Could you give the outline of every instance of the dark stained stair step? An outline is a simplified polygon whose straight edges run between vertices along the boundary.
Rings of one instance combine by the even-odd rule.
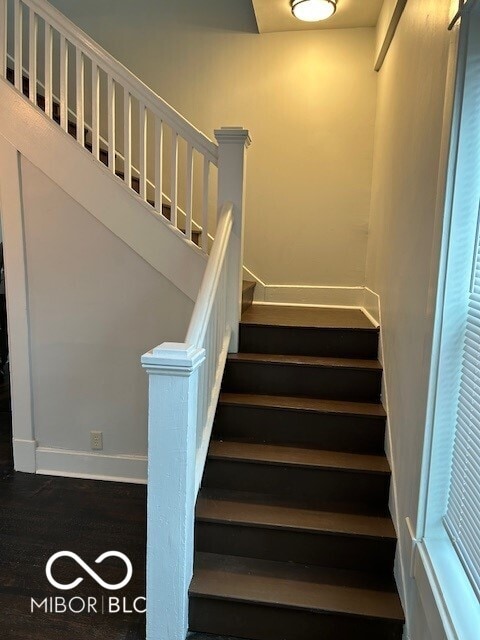
[[[390,472],[386,457],[259,444],[211,441],[202,487],[251,492],[260,491],[265,494],[306,501],[314,505],[336,505],[334,510],[341,510],[341,504],[358,503],[359,509],[364,505],[370,508],[380,508],[388,503]]]
[[[243,315],[240,330],[240,351],[253,353],[288,354],[372,359],[378,356],[378,330],[360,310],[310,308],[255,304]]]
[[[324,640],[342,639],[401,640],[403,628],[403,614],[399,599],[393,589],[392,581],[386,581],[368,574],[293,564],[209,554],[197,554],[195,575],[190,587],[190,630],[204,631],[260,640],[310,640],[315,637]]]
[[[306,446],[323,449],[382,455],[384,451],[384,442],[386,415],[382,405],[378,403],[360,403],[313,398],[231,393],[224,392],[220,396],[215,419],[213,437],[217,439],[274,444]]]
[[[357,402],[379,403],[381,390],[382,368],[378,360],[321,357],[248,353],[239,353],[228,356],[222,387],[222,391],[229,392],[274,395],[300,396]]]
[[[277,504],[271,501],[268,496],[259,496],[252,500],[244,494],[232,492],[210,493],[203,489],[197,502],[196,521],[196,549],[200,551],[265,559],[369,571],[391,575],[396,545],[395,530],[389,517],[370,516],[359,514],[332,512],[300,508],[295,503]]]

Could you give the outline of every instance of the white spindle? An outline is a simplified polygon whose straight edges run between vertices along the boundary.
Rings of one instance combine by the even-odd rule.
[[[99,153],[100,149],[99,140],[99,128],[100,124],[99,120],[100,98],[100,78],[98,65],[92,60],[92,150],[93,156],[97,159],[99,159]]]
[[[187,144],[187,156],[186,179],[186,186],[187,190],[186,197],[186,221],[185,234],[187,239],[191,241],[192,235],[192,227],[193,205],[193,148],[191,144]]]
[[[61,34],[60,37],[60,96],[59,94],[60,102],[60,126],[66,131],[68,131],[68,45],[65,37]]]
[[[172,130],[172,146],[171,169],[171,215],[170,219],[173,225],[177,228],[177,215],[178,197],[177,193],[178,189],[178,133]]]
[[[209,212],[208,208],[209,202],[209,177],[210,163],[207,158],[204,157],[203,191],[202,208],[202,227],[201,246],[204,251],[208,253],[208,220]]]
[[[77,140],[83,147],[85,140],[85,126],[84,103],[84,57],[82,51],[77,48],[76,51],[76,117],[77,130],[76,132]]]
[[[131,163],[131,97],[127,88],[124,88],[124,162],[124,180],[130,189],[132,185],[131,178],[132,174]]]
[[[159,118],[155,118],[155,177],[154,181],[155,187],[155,208],[158,213],[162,214],[162,200],[163,178],[163,123]]]
[[[139,181],[140,179],[139,192],[141,197],[146,201],[147,169],[146,167],[147,163],[147,113],[145,105],[140,102],[139,105],[139,141],[140,145],[139,152]]]
[[[45,112],[47,116],[52,117],[52,70],[53,48],[53,35],[51,26],[45,21],[45,59],[44,63],[45,107]]]
[[[37,104],[37,46],[38,24],[38,19],[36,13],[30,8],[29,17],[29,99],[35,104]]]
[[[116,102],[115,93],[116,89],[115,82],[112,76],[108,76],[108,165],[112,172],[115,173],[116,167],[116,149],[115,130],[116,132],[115,111]]]
[[[14,0],[14,83],[16,88],[20,91],[22,91],[22,68],[23,60],[22,62],[23,40],[23,6],[20,0]]]
[[[7,52],[7,0],[0,0],[0,74],[3,78],[6,74]]]

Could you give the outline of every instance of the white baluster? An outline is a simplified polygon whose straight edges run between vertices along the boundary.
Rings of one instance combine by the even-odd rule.
[[[53,34],[51,26],[45,21],[45,53],[44,70],[45,78],[44,76],[45,92],[45,112],[47,116],[52,117],[52,70],[53,48]]]
[[[192,228],[193,206],[193,148],[190,142],[187,146],[187,156],[186,179],[186,187],[187,191],[186,196],[186,218],[185,235],[188,240],[192,240]]]
[[[35,104],[37,104],[37,48],[38,26],[38,18],[34,11],[30,8],[29,17],[29,99]]]
[[[77,130],[76,132],[77,140],[83,147],[85,140],[85,118],[84,99],[85,101],[84,92],[84,59],[82,51],[77,48],[76,51],[76,118]]]
[[[147,113],[145,105],[140,102],[139,105],[139,142],[140,146],[139,151],[139,178],[140,182],[139,191],[141,197],[145,200],[147,199],[146,189],[147,181]]]
[[[100,146],[99,143],[99,125],[100,127],[99,119],[100,97],[100,79],[98,66],[92,59],[92,150],[93,156],[97,159],[99,159]]]
[[[171,169],[171,215],[170,219],[173,225],[177,228],[177,214],[178,198],[177,194],[178,186],[178,134],[172,130],[172,146]]]
[[[22,3],[18,0],[14,0],[14,39],[15,37],[14,46],[14,83],[16,88],[20,91],[22,91],[22,77],[23,73],[22,68],[23,60],[22,62],[23,39],[23,18]]]
[[[0,0],[0,76],[4,78],[6,74],[7,54],[7,22],[8,18],[7,11],[7,0]]]
[[[131,189],[132,183],[131,178],[132,174],[131,163],[131,97],[128,89],[124,86],[124,181]]]
[[[159,118],[155,118],[155,177],[154,181],[155,187],[155,208],[158,213],[162,214],[162,200],[163,178],[163,123]]]
[[[202,227],[201,246],[204,252],[208,253],[208,244],[209,240],[208,235],[208,220],[209,212],[208,208],[209,202],[209,175],[210,163],[206,157],[204,157],[203,191],[202,214]]]
[[[116,104],[115,93],[116,88],[114,78],[108,75],[108,165],[112,172],[115,173],[116,165],[116,149],[115,130],[116,132],[115,111]]]
[[[68,45],[65,37],[61,34],[60,37],[60,96],[59,94],[60,102],[60,126],[66,131],[68,131]]]

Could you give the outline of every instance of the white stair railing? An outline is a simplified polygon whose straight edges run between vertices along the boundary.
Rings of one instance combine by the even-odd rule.
[[[201,249],[208,253],[209,239],[215,232],[216,193],[212,186],[215,179],[214,171],[218,165],[218,146],[198,130],[126,68],[45,0],[0,0],[0,76],[10,79],[18,89],[85,147],[143,201],[149,204],[162,220],[191,242],[194,230],[201,230]]]
[[[247,130],[233,128],[216,131],[219,148],[219,200],[225,203],[221,210],[211,254],[184,343],[164,343],[143,356],[142,362],[149,374],[149,434],[147,568],[147,640],[184,640],[188,629],[188,590],[193,570],[193,543],[195,503],[203,472],[227,354],[238,350],[238,331],[241,307],[241,294],[245,175],[245,151],[250,141]]]

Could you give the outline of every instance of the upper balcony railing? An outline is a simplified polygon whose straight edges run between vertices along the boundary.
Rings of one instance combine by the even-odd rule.
[[[0,0],[0,75],[11,79],[17,89],[27,95],[31,102],[39,107],[107,167],[188,240],[200,239],[201,250],[207,252],[215,229],[218,204],[216,200],[215,174],[218,163],[218,146],[197,129],[124,66],[45,0]]]

